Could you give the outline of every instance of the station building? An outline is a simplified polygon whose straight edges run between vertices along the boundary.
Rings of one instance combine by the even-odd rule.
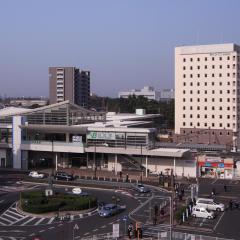
[[[190,176],[195,177],[197,173],[197,160],[188,149],[168,148],[162,148],[158,147],[156,142],[157,128],[146,127],[152,124],[153,118],[158,118],[159,114],[146,114],[142,113],[134,114],[117,114],[92,111],[66,101],[50,105],[34,109],[14,108],[15,107],[0,109],[0,166],[20,169],[54,168],[55,169],[76,167],[87,168],[93,168],[97,167],[111,171],[117,172],[134,167],[139,168],[146,176],[150,172],[155,172],[169,174],[173,170],[174,174],[180,176]]]

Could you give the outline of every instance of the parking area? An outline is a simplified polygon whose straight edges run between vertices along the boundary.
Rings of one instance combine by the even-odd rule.
[[[185,223],[183,224],[185,225],[193,227],[203,228],[208,229],[215,230],[217,226],[220,222],[224,216],[224,212],[215,212],[215,217],[214,219],[198,218],[190,217],[188,221]]]

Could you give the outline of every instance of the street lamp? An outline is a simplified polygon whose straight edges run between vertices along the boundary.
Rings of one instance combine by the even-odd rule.
[[[140,180],[142,184],[143,172],[142,159],[142,143],[141,146],[141,167],[140,165],[141,171],[141,173]]]
[[[96,159],[96,143],[95,141],[94,148],[94,178],[96,179],[97,172]]]

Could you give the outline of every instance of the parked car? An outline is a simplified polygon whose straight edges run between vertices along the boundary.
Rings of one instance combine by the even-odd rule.
[[[198,198],[196,201],[196,206],[201,207],[202,207],[208,210],[219,211],[224,211],[225,209],[225,208],[224,204],[220,203],[216,203],[213,199],[207,198]]]
[[[150,189],[142,184],[136,184],[134,185],[133,186],[134,190],[138,191],[140,193],[145,193],[150,192]]]
[[[56,180],[61,180],[70,181],[74,180],[74,179],[73,175],[71,175],[65,172],[57,172],[54,177]]]
[[[35,178],[41,179],[44,178],[44,174],[40,173],[39,173],[36,171],[31,171],[29,174],[30,177]]]
[[[105,205],[100,208],[99,208],[98,212],[99,216],[104,217],[109,217],[114,215],[124,210],[126,208],[116,204],[105,204]]]
[[[215,217],[214,212],[207,210],[206,208],[195,206],[194,208],[193,206],[192,212],[192,216],[195,217],[203,218],[212,219]]]

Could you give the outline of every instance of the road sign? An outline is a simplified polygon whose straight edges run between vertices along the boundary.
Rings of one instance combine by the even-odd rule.
[[[124,215],[122,219],[123,221],[127,221],[128,220],[128,216],[126,215]]]
[[[78,228],[80,227],[76,224],[75,224],[73,229],[76,230],[80,229]]]
[[[119,224],[113,224],[113,232],[112,237],[114,238],[118,238],[119,236]]]

